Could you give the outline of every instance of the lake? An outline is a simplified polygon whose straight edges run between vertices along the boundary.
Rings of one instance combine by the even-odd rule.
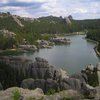
[[[91,42],[87,40],[86,40],[82,38],[86,36],[84,35],[73,35],[71,36],[66,36],[66,37],[71,39],[72,43],[71,44],[63,45],[58,45],[54,46],[50,49],[44,48],[46,49],[40,49],[39,51],[33,52],[25,53],[22,55],[26,56],[31,59],[34,60],[35,57],[41,57],[46,59],[49,63],[49,64],[53,65],[57,67],[59,67],[67,71],[68,74],[72,74],[78,72],[79,72],[83,69],[86,68],[87,65],[92,64],[96,66],[96,65],[100,60],[97,56],[93,48],[94,48],[96,44],[93,42]]]

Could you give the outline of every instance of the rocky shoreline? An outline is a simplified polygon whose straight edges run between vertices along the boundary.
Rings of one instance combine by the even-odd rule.
[[[83,38],[89,41],[95,42],[96,44],[96,46],[94,47],[95,53],[96,51],[97,56],[100,56],[100,51],[99,53],[98,48],[99,42],[98,41],[92,40],[88,38],[84,37],[86,38]]]
[[[79,94],[83,95],[79,97],[83,98],[93,98],[91,99],[95,100],[96,93],[96,89],[93,87],[89,85],[89,82],[91,77],[88,77],[88,75],[94,75],[95,71],[97,74],[97,75],[99,83],[100,83],[100,63],[98,63],[97,67],[95,67],[92,65],[87,66],[87,68],[79,73],[74,74],[69,76],[67,75],[66,71],[65,71],[60,68],[58,68],[49,64],[45,59],[38,57],[36,57],[35,62],[25,57],[21,56],[0,56],[0,62],[4,63],[19,71],[19,73],[23,73],[25,77],[26,75],[28,78],[23,79],[20,85],[20,87],[25,88],[23,89],[28,89],[33,90],[37,88],[41,88],[44,93],[46,93],[52,89],[56,91],[54,92],[62,91],[64,90],[68,93],[71,89],[72,93],[72,96],[75,93],[77,92],[78,93],[76,96]],[[0,83],[0,87],[1,91],[3,89],[2,82]],[[4,100],[11,100],[9,99],[1,99]],[[60,100],[62,99],[58,99],[58,96],[56,100]],[[58,95],[60,95],[61,92],[57,94]],[[49,99],[43,99],[46,100],[51,100]],[[6,89],[3,93],[5,93]],[[55,95],[51,96],[54,97],[54,96]],[[76,99],[79,100],[81,99]],[[24,100],[23,98],[22,100]],[[74,93],[73,92],[74,90]]]
[[[66,38],[61,38],[57,36],[55,37],[51,38],[53,39],[47,40],[37,40],[37,44],[39,45],[35,46],[37,45],[32,45],[24,44],[19,46],[19,48],[22,49],[20,50],[24,52],[31,51],[35,51],[41,48],[53,48],[51,47],[57,44],[67,44],[71,43],[71,40]],[[26,44],[25,40],[24,41]]]

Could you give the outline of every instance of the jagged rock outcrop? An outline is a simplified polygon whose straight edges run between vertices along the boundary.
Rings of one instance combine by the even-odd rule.
[[[65,17],[65,23],[67,24],[71,24],[71,22],[69,18],[67,17]]]
[[[34,18],[24,17],[19,17],[25,21],[33,23],[31,22],[33,22],[37,19]]]
[[[21,27],[25,27],[24,26],[21,22],[17,17],[18,16],[12,15],[12,17],[17,24]]]
[[[6,64],[12,66],[10,67],[15,68],[19,70],[19,72],[21,71],[25,74],[23,75],[27,75],[34,78],[35,79],[46,79],[50,78],[48,79],[53,79],[57,80],[61,77],[62,78],[68,77],[66,73],[67,72],[61,69],[62,68],[57,68],[48,64],[48,60],[47,62],[45,59],[38,57],[37,56],[34,63],[32,60],[31,60],[25,57],[21,56],[0,56],[0,62],[2,62]]]
[[[72,15],[69,15],[68,17],[70,20],[73,19]]]
[[[2,62],[9,65],[13,68],[15,68],[19,70],[19,72],[24,73],[24,77],[25,75],[27,76],[28,74],[28,78],[23,80],[21,84],[21,87],[33,90],[33,89],[40,88],[45,92],[43,93],[45,93],[51,89],[53,89],[57,91],[58,89],[63,90],[71,90],[69,89],[77,91],[84,95],[86,95],[87,98],[88,96],[94,98],[95,94],[96,93],[94,88],[91,87],[86,84],[88,80],[86,74],[82,72],[83,73],[78,73],[70,76],[68,77],[66,73],[66,72],[59,68],[57,68],[53,66],[50,65],[47,60],[43,59],[44,58],[36,57],[36,58],[34,62],[31,60],[25,57],[19,56],[0,56],[0,62]],[[86,71],[88,70],[90,69],[86,69]]]

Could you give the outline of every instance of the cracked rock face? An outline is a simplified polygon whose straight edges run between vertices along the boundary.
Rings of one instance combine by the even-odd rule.
[[[24,79],[21,84],[21,87],[33,90],[33,89],[40,88],[45,92],[46,92],[52,88],[53,89],[58,90],[56,89],[60,88],[60,90],[69,90],[71,89],[77,91],[82,91],[83,93],[87,91],[88,92],[89,90],[89,94],[91,90],[90,88],[86,86],[87,76],[83,73],[78,73],[74,75],[70,75],[72,76],[68,77],[65,71],[59,68],[57,68],[53,66],[50,65],[47,60],[44,59],[39,57],[36,57],[34,62],[31,60],[25,57],[21,56],[0,56],[0,62],[2,62],[6,64],[11,66],[13,68],[19,69],[17,70],[27,76],[28,74],[28,79]]]
[[[63,77],[68,77],[65,71],[59,68],[57,68],[48,64],[48,60],[47,62],[45,59],[38,57],[37,56],[34,63],[32,60],[31,60],[23,56],[0,56],[0,62],[2,62],[6,64],[12,66],[10,67],[15,68],[19,70],[19,73],[21,70],[24,74],[24,75],[28,74],[28,76],[29,76],[36,79],[49,79],[47,78],[52,79],[57,79],[55,80],[59,79],[59,77],[65,78]]]

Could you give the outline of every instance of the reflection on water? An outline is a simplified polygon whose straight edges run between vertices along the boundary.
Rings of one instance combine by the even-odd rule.
[[[96,55],[96,54],[93,48],[94,48],[96,44],[93,42],[88,41],[83,39],[84,35],[76,35],[72,36],[66,36],[71,39],[72,43],[69,45],[61,45],[53,46],[53,48],[49,49],[41,49],[38,51],[34,52],[24,53],[23,55],[28,57],[33,60],[34,60],[34,58],[38,56],[39,57],[41,57],[47,59],[50,64],[61,68],[67,71],[68,74],[72,74],[78,72],[82,71],[80,70],[86,68],[87,65],[91,64],[96,65],[100,60]]]

